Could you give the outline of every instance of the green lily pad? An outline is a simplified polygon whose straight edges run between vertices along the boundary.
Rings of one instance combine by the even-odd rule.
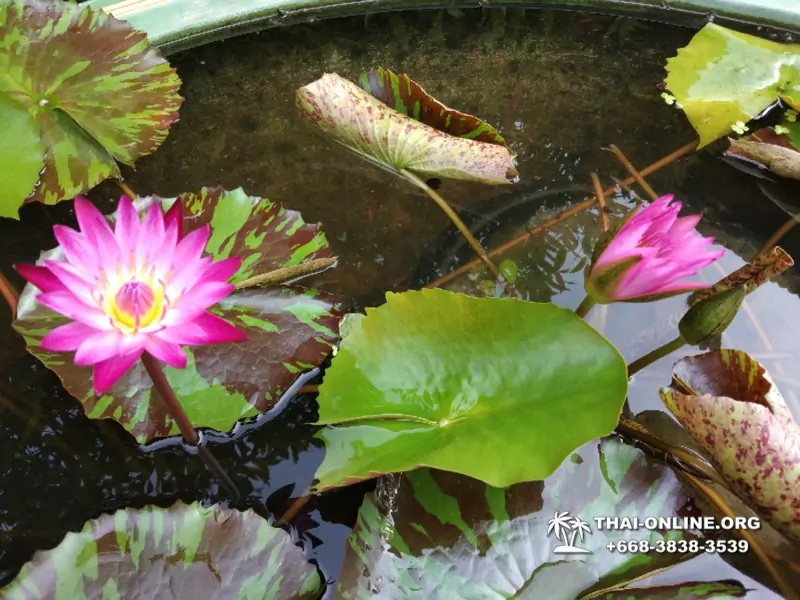
[[[518,175],[509,151],[505,146],[447,134],[394,109],[350,81],[335,74],[326,74],[319,79],[297,90],[296,101],[299,114],[314,127],[337,143],[375,165],[401,175],[406,171],[426,176],[468,180],[494,184],[505,184]]]
[[[165,139],[170,126],[177,118],[182,99],[179,95],[180,80],[177,74],[149,43],[144,33],[102,11],[62,1],[7,0],[0,3],[0,96],[11,98],[26,109],[33,118],[39,140],[32,140],[32,124],[28,123],[15,151],[27,157],[45,147],[44,158],[37,167],[43,171],[40,179],[30,181],[29,172],[21,173],[17,187],[24,189],[29,181],[31,185],[24,192],[4,190],[0,214],[16,216],[16,211],[23,202],[39,201],[51,204],[86,191],[107,177],[120,175],[116,161],[131,165],[140,157],[156,150]],[[19,158],[15,153],[3,152],[0,157],[5,167]]]
[[[693,38],[687,46],[678,50],[677,56],[668,60],[666,86],[676,98],[700,138],[700,148],[731,132],[731,127],[738,122],[746,123],[760,114],[779,99],[796,108],[800,108],[800,44],[784,44],[737,32],[709,22]]]
[[[301,371],[318,366],[328,355],[338,340],[338,324],[342,315],[336,307],[339,298],[320,291],[287,286],[240,290],[223,300],[213,311],[246,332],[249,338],[244,342],[186,348],[188,364],[185,369],[164,368],[167,377],[194,426],[229,431],[236,421],[272,407]],[[205,251],[216,258],[243,257],[243,265],[230,281],[236,283],[256,274],[332,255],[324,235],[316,225],[306,224],[300,215],[266,199],[246,195],[241,188],[229,192],[219,188],[205,188],[199,193],[178,196],[184,207],[184,233],[210,223],[212,232]],[[40,341],[50,331],[68,320],[34,301],[38,290],[29,284],[22,293],[14,328],[25,338],[28,350],[58,375],[67,390],[81,402],[89,418],[109,418],[119,421],[140,443],[180,432],[160,400],[152,401],[152,382],[140,362],[133,366],[108,393],[98,398],[92,390],[92,368],[75,366],[71,354],[42,351]],[[41,259],[61,259],[60,247],[42,254]],[[154,196],[142,204],[142,208],[160,199]],[[162,200],[165,207],[176,200]]]
[[[18,218],[18,211],[21,200],[31,192],[39,179],[39,174],[43,167],[45,148],[41,140],[38,128],[34,119],[23,106],[6,95],[0,94],[0,120],[4,125],[4,130],[0,140],[0,195],[0,217]]]
[[[398,75],[390,71],[379,68],[363,73],[359,80],[362,89],[396,111],[450,135],[508,147],[495,128],[476,117],[445,106],[429,94],[406,74]]]
[[[728,580],[716,582],[687,582],[680,584],[661,586],[654,586],[631,588],[609,593],[603,596],[603,600],[700,600],[713,599],[726,600],[732,598],[745,597],[748,590],[738,582]]]
[[[501,489],[458,474],[424,469],[381,479],[375,492],[366,496],[354,530],[348,539],[337,599],[362,600],[377,598],[405,599],[472,600],[607,598],[605,594],[695,557],[696,553],[681,550],[679,544],[698,539],[689,532],[676,529],[599,528],[596,518],[643,519],[654,516],[678,518],[692,514],[695,508],[670,468],[654,462],[641,451],[614,437],[585,444],[547,480],[524,483]],[[627,553],[607,551],[607,543],[624,541],[675,542],[674,552]],[[555,553],[564,545],[589,552]],[[574,528],[575,518],[589,527]]]
[[[796,483],[800,478],[800,428],[765,369],[747,354],[738,350],[719,350],[679,360],[673,368],[673,384],[660,390],[661,398],[668,408],[714,461],[725,478],[746,500],[778,530],[800,541],[800,489]]]
[[[157,598],[166,600],[181,598],[271,600],[310,600],[318,598],[323,585],[315,567],[305,560],[302,549],[295,545],[287,532],[271,526],[251,509],[243,512],[217,506],[203,507],[196,503],[188,505],[179,502],[168,508],[123,509],[87,522],[82,531],[68,534],[55,549],[37,552],[12,583],[0,591],[4,600],[46,600],[92,598]]]
[[[329,425],[316,434],[326,442],[326,457],[317,472],[317,491],[388,473],[428,466],[460,473],[500,486],[548,477],[574,449],[589,440],[609,434],[616,426],[627,390],[627,369],[620,353],[603,337],[571,311],[549,304],[498,298],[476,298],[440,290],[433,289],[386,295],[386,305],[366,309],[367,317],[352,323],[319,389],[319,425]]]

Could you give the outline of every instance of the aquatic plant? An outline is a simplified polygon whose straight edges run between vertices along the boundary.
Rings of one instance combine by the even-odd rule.
[[[325,451],[314,482],[277,521],[289,523],[311,495],[377,477],[377,491],[366,496],[349,542],[338,590],[339,597],[480,597],[701,598],[741,596],[747,591],[737,582],[689,582],[675,586],[628,588],[633,582],[702,554],[716,534],[654,528],[645,541],[633,529],[612,531],[579,519],[581,514],[622,518],[677,517],[699,510],[716,516],[762,515],[787,536],[740,531],[737,542],[753,550],[773,586],[791,599],[799,570],[791,562],[796,513],[797,428],[765,369],[741,351],[724,350],[682,360],[661,397],[683,426],[664,413],[632,415],[625,403],[629,377],[680,346],[718,341],[748,295],[794,263],[773,241],[748,264],[711,286],[682,281],[723,254],[695,230],[699,216],[677,217],[682,204],[656,194],[642,176],[695,148],[694,142],[639,173],[616,146],[614,153],[652,200],[613,226],[598,176],[593,176],[595,195],[569,214],[597,205],[606,237],[596,245],[585,279],[589,298],[574,311],[524,300],[513,286],[520,272],[515,262],[495,267],[487,253],[424,177],[447,177],[491,185],[508,185],[517,175],[513,153],[495,127],[437,101],[409,77],[379,68],[363,73],[357,84],[331,73],[295,92],[300,116],[336,143],[421,188],[450,217],[508,297],[478,298],[437,289],[387,294],[384,305],[344,316],[337,296],[289,284],[337,264],[321,228],[278,204],[237,189],[207,188],[173,198],[121,198],[115,215],[106,217],[78,194],[118,171],[114,159],[129,163],[160,145],[180,105],[177,76],[140,33],[102,13],[64,2],[0,1],[0,114],[22,142],[16,152],[1,143],[0,216],[14,216],[22,201],[74,198],[80,233],[56,226],[57,247],[19,269],[29,282],[19,298],[2,277],[0,283],[29,351],[57,374],[91,419],[116,419],[139,443],[182,433],[234,502],[241,497],[236,484],[205,446],[196,426],[228,431],[242,420],[293,400],[300,385],[319,376],[315,446]],[[178,502],[172,506],[126,509],[92,519],[52,550],[39,552],[1,594],[8,598],[146,596],[167,588],[211,598],[319,599],[325,584],[286,533],[251,511]],[[694,290],[675,339],[627,365],[617,349],[583,318],[593,303],[650,301]],[[567,540],[566,549],[582,543],[586,561],[555,560],[544,543],[551,512],[570,516],[570,528],[593,535]],[[669,66],[674,97],[695,123],[710,102],[685,81],[678,61]],[[755,109],[734,92],[732,114],[743,130]],[[768,86],[756,99],[795,102],[794,92]],[[51,70],[30,70],[24,57],[57,54]],[[746,38],[710,25],[697,35],[733,40],[734,47]],[[764,65],[791,67],[776,46],[768,46]],[[655,552],[605,552],[634,542],[656,544]],[[777,135],[794,135],[789,117]],[[723,126],[715,119],[701,144]]]

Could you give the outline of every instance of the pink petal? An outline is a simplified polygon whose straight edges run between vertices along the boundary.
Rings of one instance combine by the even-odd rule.
[[[177,239],[180,240],[183,238],[183,206],[180,198],[176,198],[175,202],[167,212],[164,218],[165,226],[167,228],[174,224],[176,228],[177,235]]]
[[[201,314],[209,307],[215,304],[232,293],[235,289],[234,285],[221,282],[203,282],[188,291],[178,300],[177,304],[168,310],[163,322],[167,326],[176,325],[193,320]]]
[[[143,269],[147,266],[156,262],[156,255],[161,246],[165,230],[162,210],[158,201],[154,201],[150,206],[140,227],[136,247],[136,252],[137,270]]]
[[[185,352],[179,345],[165,341],[155,336],[149,336],[145,345],[145,350],[161,361],[175,368],[184,369],[187,363],[187,358]]]
[[[211,257],[206,256],[183,267],[172,273],[167,279],[167,295],[171,298],[177,298],[187,290],[196,285],[204,275],[205,271],[211,266]]]
[[[115,329],[111,331],[95,332],[83,341],[77,350],[74,359],[74,363],[79,366],[92,365],[107,360],[120,354],[120,344],[123,334]]]
[[[43,292],[58,291],[65,291],[66,287],[50,270],[43,266],[39,266],[31,264],[19,264],[14,266],[15,270],[25,279]]]
[[[37,295],[37,302],[69,318],[83,323],[97,330],[106,331],[113,329],[111,322],[109,317],[95,307],[91,307],[82,302],[74,295],[68,291],[52,291]]]
[[[143,352],[139,351],[127,355],[115,357],[95,364],[93,370],[93,384],[96,395],[102,395],[109,391],[113,386],[131,367],[139,358]]]
[[[128,257],[135,253],[141,221],[132,201],[124,194],[120,199],[116,215],[116,222],[114,235],[121,251],[121,260],[126,266],[129,265]]]
[[[74,204],[79,226],[86,239],[96,248],[98,257],[108,273],[116,270],[119,260],[119,246],[107,220],[94,205],[82,196],[77,196]]]
[[[672,237],[676,237],[688,234],[693,234],[695,228],[701,220],[701,215],[692,215],[680,218],[677,219],[669,231],[669,235]]]
[[[210,281],[215,280],[225,282],[237,272],[243,261],[242,258],[235,257],[221,260],[213,263],[205,269],[202,277],[203,281]]]
[[[71,322],[71,323],[57,327],[42,338],[40,345],[44,350],[61,352],[66,351],[75,351],[85,339],[97,332],[97,330],[83,323],[77,322]]]
[[[94,247],[85,236],[70,228],[60,225],[55,225],[53,229],[55,236],[61,247],[67,260],[74,265],[89,272],[95,271],[99,268],[100,262]]]
[[[172,261],[172,266],[177,276],[182,269],[191,267],[193,263],[200,259],[210,236],[210,224],[206,225],[191,232],[184,237],[177,245]]]
[[[95,306],[96,302],[93,296],[94,286],[83,277],[81,271],[73,265],[64,261],[55,261],[45,260],[44,264],[63,284],[65,288],[78,297],[78,299],[90,306]]]
[[[182,345],[200,345],[218,343],[238,342],[247,340],[247,334],[220,317],[210,313],[204,313],[192,321],[178,325],[168,327],[154,334],[164,341]]]

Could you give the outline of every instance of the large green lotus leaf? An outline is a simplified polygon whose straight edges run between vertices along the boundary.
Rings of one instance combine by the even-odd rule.
[[[352,323],[319,389],[319,424],[329,425],[317,434],[326,442],[326,456],[317,473],[317,490],[343,485],[385,473],[407,471],[422,465],[463,473],[499,487],[548,477],[572,451],[587,441],[610,433],[616,426],[627,389],[627,371],[620,353],[603,337],[571,311],[549,304],[498,298],[475,298],[432,288],[399,294],[387,293],[385,306],[367,309],[367,317]]]
[[[0,136],[0,206],[0,217],[18,218],[18,211],[21,200],[31,192],[39,179],[39,174],[43,167],[45,148],[41,140],[36,122],[25,108],[7,95],[0,94],[0,121],[3,125],[3,132]]]
[[[668,408],[715,462],[726,480],[762,515],[777,529],[800,541],[800,445],[800,429],[766,370],[747,354],[738,350],[718,350],[678,361],[673,368],[673,385],[660,390],[661,397]]]
[[[376,491],[366,496],[355,527],[348,540],[337,598],[345,600],[434,598],[438,600],[573,600],[577,598],[606,598],[605,594],[692,558],[694,554],[675,548],[673,552],[632,554],[607,551],[608,542],[641,540],[678,542],[698,539],[686,530],[599,528],[595,518],[643,519],[654,516],[678,518],[696,513],[693,505],[670,467],[654,462],[641,451],[614,437],[585,444],[548,479],[499,489],[461,475],[426,468],[380,479]],[[588,553],[556,554],[555,549],[571,541],[571,545]],[[573,527],[576,517],[589,526],[580,531]]]
[[[504,184],[517,175],[510,152],[505,146],[450,135],[396,111],[352,82],[335,74],[324,74],[321,78],[297,90],[296,101],[299,114],[312,125],[342,146],[380,167],[396,173],[406,170],[426,176],[468,180],[494,184]]]
[[[398,75],[390,71],[379,68],[363,73],[359,80],[361,87],[371,95],[398,112],[453,136],[506,146],[505,141],[495,128],[476,117],[445,106],[429,94],[406,74]]]
[[[149,506],[142,509],[124,509],[89,521],[79,533],[70,532],[55,549],[37,552],[12,583],[0,591],[0,596],[6,600],[111,599],[135,599],[182,600],[192,598],[207,600],[311,600],[319,597],[323,585],[315,567],[305,560],[302,549],[295,545],[287,532],[271,526],[251,509],[243,512],[217,506],[203,507],[196,503],[188,505],[179,502],[168,508]]]
[[[668,60],[666,86],[676,98],[699,136],[702,147],[731,132],[731,126],[739,121],[746,122],[754,118],[780,98],[795,108],[800,107],[800,45],[780,43],[737,32],[709,22],[693,38],[687,46],[678,50],[677,56]]]
[[[193,424],[224,431],[230,429],[237,420],[267,409],[273,405],[301,371],[317,366],[328,356],[338,339],[338,324],[342,315],[336,306],[338,298],[316,290],[285,286],[240,290],[223,300],[213,311],[248,333],[245,342],[186,348],[189,363],[185,369],[164,368],[166,375]],[[331,252],[324,235],[316,225],[306,224],[300,215],[266,199],[248,196],[240,188],[230,192],[217,188],[204,188],[200,193],[178,196],[184,207],[184,229],[186,233],[209,223],[213,230],[205,251],[219,259],[238,256],[245,260],[232,281],[237,282],[257,274],[300,263],[309,259],[331,257]],[[24,336],[29,351],[59,376],[67,390],[81,402],[89,418],[111,418],[118,421],[142,443],[158,437],[178,434],[179,430],[160,400],[152,398],[152,383],[142,364],[137,364],[105,395],[98,397],[93,393],[91,367],[74,366],[71,353],[46,352],[38,345],[45,334],[68,320],[35,302],[37,289],[29,284],[22,293],[14,327]],[[40,258],[62,259],[61,249],[44,252]],[[142,209],[160,198],[152,197],[139,204]],[[176,200],[161,201],[165,207]]]
[[[2,204],[8,205],[4,212],[17,208],[24,201],[40,201],[50,204],[76,195],[92,187],[107,177],[120,175],[115,160],[131,165],[141,156],[155,151],[165,139],[170,126],[177,118],[182,99],[179,95],[180,80],[177,74],[149,43],[144,33],[102,11],[59,0],[2,0],[0,4],[0,91],[25,107],[33,117],[46,152],[39,167],[44,169],[41,179],[22,194],[4,190]],[[35,145],[23,138],[21,152],[27,155]]]

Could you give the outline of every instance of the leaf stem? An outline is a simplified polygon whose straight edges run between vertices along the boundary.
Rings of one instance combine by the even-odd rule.
[[[251,277],[236,284],[236,289],[239,290],[254,287],[266,287],[272,285],[277,285],[293,281],[322,272],[334,266],[338,260],[338,257],[320,258],[308,260],[296,265],[279,268],[269,272]]]
[[[366,415],[354,417],[347,419],[342,419],[330,424],[332,426],[336,426],[344,424],[350,425],[355,423],[373,421],[392,421],[411,422],[434,427],[446,426],[462,420],[464,417],[460,417],[444,420],[447,422],[435,421],[413,415],[399,414],[382,414],[378,415]]]
[[[503,244],[487,252],[487,257],[495,257],[566,220],[572,216],[589,208],[598,201],[594,196],[568,209],[555,217]],[[641,170],[638,174],[642,177],[649,175],[668,165],[689,153],[697,147],[698,142],[694,141],[685,145]],[[460,267],[425,286],[425,288],[437,288],[474,268],[481,263],[479,258],[466,263]],[[603,191],[604,198],[616,192],[617,186],[626,186],[636,182],[636,178],[632,176]]]
[[[126,195],[133,201],[138,198],[138,195],[125,183],[122,180],[118,179],[115,181],[117,185],[122,191]]]
[[[653,350],[641,357],[637,359],[628,365],[628,376],[629,378],[647,366],[660,359],[668,355],[686,345],[684,341],[679,337]]]
[[[615,155],[631,176],[650,197],[652,200],[656,200],[659,196],[657,194],[644,178],[644,172],[640,173],[637,171],[633,165],[616,145],[611,144],[610,149]]]
[[[480,260],[495,279],[504,286],[508,294],[516,298],[520,297],[513,285],[505,279],[491,260],[487,255],[485,251],[460,218],[439,194],[413,173],[405,169],[401,169],[400,172],[408,181],[420,188],[432,199],[449,218],[461,233]]]
[[[19,293],[10,281],[0,272],[0,293],[8,304],[11,312],[12,322],[16,317],[19,297]]]
[[[580,317],[585,319],[588,314],[595,305],[596,303],[594,299],[589,295],[587,294],[578,307],[574,311],[576,315]]]
[[[296,499],[279,519],[276,523],[276,527],[287,524],[296,517],[296,516],[305,504],[312,498],[312,494],[306,492],[304,495]]]
[[[604,232],[607,232],[609,228],[609,222],[605,204],[605,198],[602,186],[598,176],[595,172],[591,172],[591,177],[595,193],[595,197],[598,203],[601,220],[602,228]]]
[[[198,454],[208,468],[218,479],[231,496],[234,501],[239,499],[240,495],[238,489],[208,448],[202,442],[200,435],[191,423],[187,415],[182,407],[157,360],[149,352],[144,352],[141,359],[152,381],[155,388],[181,432],[183,437],[187,443],[196,448]]]
[[[757,256],[770,250],[793,228],[798,224],[798,219],[800,219],[800,213],[793,216],[782,225],[768,240],[762,247],[757,254]]]

